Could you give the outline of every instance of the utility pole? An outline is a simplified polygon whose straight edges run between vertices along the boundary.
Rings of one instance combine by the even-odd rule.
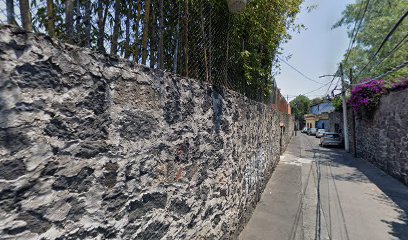
[[[353,149],[353,153],[354,157],[357,157],[356,140],[356,124],[355,113],[353,109],[352,110],[352,133]],[[353,89],[353,86],[354,82],[352,68],[350,68],[350,84],[351,82],[350,91],[354,90]]]
[[[345,150],[347,152],[349,152],[349,141],[348,132],[347,115],[347,111],[346,94],[346,90],[344,78],[343,67],[341,63],[340,66],[340,72],[342,84],[342,97],[343,115],[343,134],[344,138]]]

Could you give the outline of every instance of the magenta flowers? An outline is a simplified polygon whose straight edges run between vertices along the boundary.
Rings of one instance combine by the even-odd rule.
[[[396,91],[400,91],[408,88],[408,78],[393,84],[390,87],[389,84],[385,84],[384,80],[372,80],[368,79],[364,80],[361,84],[357,85],[351,92],[351,96],[348,102],[350,104],[354,111],[358,111],[365,110],[368,112],[374,111],[380,101],[381,96],[389,92]]]
[[[371,80],[367,79],[362,82],[362,84],[357,85],[352,91],[349,103],[355,111],[359,111],[363,108],[369,111],[374,110],[378,104],[381,96],[385,91],[384,84],[384,80]]]

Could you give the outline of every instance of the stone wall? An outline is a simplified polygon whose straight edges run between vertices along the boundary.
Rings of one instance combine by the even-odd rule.
[[[250,100],[234,92],[141,66],[57,42],[43,35],[35,35],[9,26],[0,26],[0,239],[234,239],[250,216],[279,158],[279,152],[284,149],[293,133],[293,118],[273,110],[268,106]],[[280,142],[281,126],[286,128]]]
[[[379,107],[371,119],[365,116],[357,117],[356,126],[356,147],[358,156],[363,158],[369,161],[389,174],[407,185],[408,185],[408,97],[408,89],[391,93],[382,97],[381,102]]]
[[[363,113],[356,113],[356,145],[357,157],[365,159],[405,184],[408,185],[408,94],[408,89],[397,92],[392,92],[382,97],[379,107],[372,116],[368,116]],[[340,123],[340,128],[343,128],[342,117],[342,113],[332,113],[330,116],[331,124]],[[353,132],[351,113],[349,108],[348,115],[348,120],[350,140],[350,148],[353,152],[352,130]]]

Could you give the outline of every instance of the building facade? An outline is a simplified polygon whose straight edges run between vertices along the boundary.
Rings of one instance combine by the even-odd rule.
[[[311,113],[304,115],[304,118],[306,123],[306,127],[309,128],[313,128],[324,129],[328,131],[330,130],[330,124],[329,113],[333,112],[335,109],[331,102],[327,102],[329,103],[324,103],[318,104],[311,106]]]

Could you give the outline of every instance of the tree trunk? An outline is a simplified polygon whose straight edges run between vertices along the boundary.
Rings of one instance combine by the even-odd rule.
[[[103,10],[104,0],[98,0],[97,12],[98,16],[98,31],[97,44],[97,48],[99,52],[105,52],[104,43],[104,30],[105,32],[104,17]]]
[[[81,19],[82,17],[80,9],[81,7],[81,1],[79,0],[76,1],[76,6],[75,11],[76,19],[75,24],[76,28],[77,42],[80,46],[83,45],[82,42],[81,25]]]
[[[121,0],[116,0],[115,3],[115,13],[114,26],[112,39],[111,46],[111,54],[113,55],[117,55],[118,47],[118,42],[120,26]]]
[[[164,65],[163,52],[164,39],[163,38],[163,30],[164,12],[164,5],[163,0],[159,0],[159,20],[158,39],[158,53],[157,57],[158,67],[159,69],[163,69]]]
[[[47,30],[50,37],[54,37],[55,32],[54,21],[55,21],[54,16],[54,5],[53,0],[47,0]]]
[[[13,25],[17,25],[16,21],[15,20],[14,2],[14,0],[7,0],[6,3],[7,19],[7,23]]]
[[[155,49],[156,51],[155,44],[156,25],[155,2],[154,0],[153,1],[151,9],[151,18],[150,25],[149,29],[151,30],[150,33],[150,67],[153,68],[154,68],[155,62]]]
[[[189,77],[189,54],[188,41],[189,15],[189,1],[187,0],[185,0],[185,14],[186,16],[184,18],[184,35],[185,39],[184,40],[184,48],[185,66],[185,76],[188,77]]]
[[[176,31],[174,39],[175,39],[175,46],[173,64],[173,73],[177,73],[179,57],[178,55],[179,55],[180,37],[180,25],[181,11],[181,7],[179,2],[178,11],[177,25],[176,28],[177,28]]]
[[[85,17],[84,21],[85,27],[85,41],[84,46],[89,48],[91,45],[91,10],[92,12],[91,5],[91,0],[87,0],[86,2],[85,0]]]
[[[134,57],[134,62],[137,63],[139,62],[140,49],[139,42],[139,29],[141,18],[141,0],[138,0],[137,3],[137,17],[135,27],[135,36]]]
[[[20,9],[22,24],[24,30],[32,32],[33,31],[32,24],[31,12],[30,11],[29,0],[19,0],[20,5]]]
[[[127,59],[129,58],[131,53],[130,44],[130,20],[132,16],[132,8],[133,4],[131,3],[130,2],[129,7],[126,11],[127,11],[126,23],[125,40],[125,53],[124,57]]]
[[[144,65],[146,64],[147,56],[147,50],[148,34],[149,28],[148,30],[150,15],[150,10],[151,0],[146,0],[145,3],[145,14],[143,24],[144,28],[143,26],[142,46],[142,64]]]
[[[65,9],[66,13],[65,20],[66,25],[67,37],[68,43],[73,43],[73,0],[66,0],[66,4]]]
[[[209,67],[208,61],[207,50],[207,46],[206,41],[207,41],[205,29],[205,21],[203,13],[203,4],[201,1],[200,8],[201,28],[201,34],[202,34],[201,38],[202,38],[204,42],[203,45],[204,56],[205,74],[205,79],[208,83],[209,81],[209,72],[208,65]]]

